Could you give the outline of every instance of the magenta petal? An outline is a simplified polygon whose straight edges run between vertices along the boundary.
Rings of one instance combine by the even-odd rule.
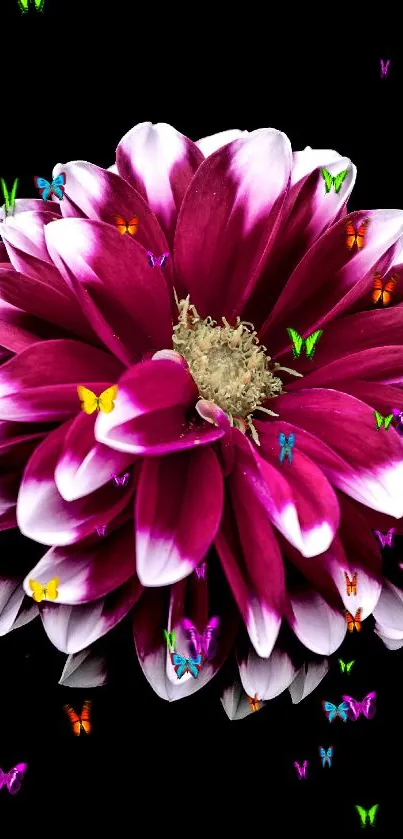
[[[220,148],[227,145],[235,140],[248,135],[249,131],[244,131],[237,129],[229,129],[200,139],[196,142],[196,146],[202,151],[204,157],[208,157]]]
[[[45,339],[62,337],[59,329],[48,324],[22,311],[0,299],[0,347],[9,350],[13,353],[19,353],[28,347]],[[0,285],[3,270],[10,270],[0,266]]]
[[[189,575],[206,554],[215,537],[220,521],[223,502],[223,480],[217,457],[209,447],[160,458],[143,459],[136,497],[136,541],[137,571],[142,584],[148,586],[158,586],[171,584]]]
[[[63,548],[51,548],[28,573],[24,581],[24,588],[27,595],[32,597],[32,592],[29,586],[29,580],[33,579],[45,583],[55,577],[59,578],[57,602],[61,604],[80,604],[93,601],[105,596],[135,576],[135,553],[133,523],[128,522],[110,535],[98,540],[92,544],[79,544]]]
[[[289,182],[291,167],[291,147],[285,135],[273,129],[260,129],[221,148],[205,160],[195,175],[183,202],[175,236],[175,263],[182,288],[189,292],[192,303],[203,317],[210,315],[220,321],[222,316],[232,317],[238,315],[257,281],[275,235]]]
[[[258,656],[254,650],[250,650],[247,659],[239,663],[239,670],[242,684],[247,694],[251,697],[257,696],[260,699],[269,700],[279,695],[290,685],[296,674],[296,670],[291,660],[287,654],[278,649],[274,649],[269,658],[262,658]]]
[[[71,502],[66,502],[60,495],[55,484],[54,473],[66,433],[71,423],[66,423],[48,434],[47,438],[39,444],[26,466],[19,493],[17,507],[17,515],[18,525],[22,533],[32,539],[46,545],[63,546],[75,543],[93,534],[96,526],[111,523],[126,506],[132,494],[132,487],[120,488],[119,494],[111,483],[98,490],[91,495]]]
[[[335,610],[316,592],[307,588],[303,593],[292,595],[291,600],[292,613],[288,619],[291,626],[298,639],[309,649],[321,655],[329,655],[339,648],[347,632],[347,626],[345,616]]]
[[[320,661],[312,661],[305,664],[301,667],[294,679],[290,685],[289,690],[293,704],[297,704],[313,692],[322,681],[326,675],[329,669],[329,660],[325,658]]]

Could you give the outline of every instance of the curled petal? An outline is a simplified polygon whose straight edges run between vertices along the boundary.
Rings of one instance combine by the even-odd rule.
[[[293,704],[297,704],[316,689],[327,673],[329,669],[329,663],[327,659],[319,661],[312,661],[305,664],[301,667],[290,686],[289,690]]]
[[[268,659],[259,657],[254,650],[251,649],[246,660],[239,663],[239,671],[243,687],[247,694],[252,697],[256,696],[260,699],[264,699],[268,700],[280,695],[290,684],[296,675],[296,670],[288,655],[276,648],[272,652]]]
[[[59,681],[59,684],[65,687],[80,688],[90,688],[104,685],[107,681],[107,673],[106,662],[104,658],[94,653],[93,648],[87,648],[79,652],[68,656]]]
[[[231,720],[238,720],[243,719],[251,714],[256,712],[252,709],[251,705],[239,679],[236,679],[233,685],[231,685],[225,688],[221,696],[221,702],[227,716]],[[258,704],[259,706],[258,710],[262,709],[266,703],[259,700]]]
[[[345,616],[333,609],[317,592],[307,589],[302,593],[291,595],[291,602],[292,612],[288,619],[291,626],[298,639],[309,649],[318,654],[327,656],[336,651],[340,646],[346,634],[347,626]]]

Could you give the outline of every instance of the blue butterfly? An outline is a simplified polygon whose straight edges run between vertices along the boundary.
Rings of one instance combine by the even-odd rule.
[[[332,703],[328,701],[323,701],[322,706],[325,712],[328,717],[328,721],[332,722],[335,718],[340,717],[345,723],[348,718],[346,712],[350,707],[348,703],[343,701],[338,707]]]
[[[327,763],[329,767],[330,768],[332,764],[333,750],[333,746],[330,746],[327,751],[322,747],[319,748],[319,751],[320,757],[322,761],[322,767],[324,768],[326,764]]]
[[[201,653],[192,658],[187,659],[175,652],[170,653],[171,660],[178,678],[179,680],[186,672],[190,672],[193,678],[197,678],[203,662],[203,656]]]
[[[288,455],[288,459],[290,464],[292,464],[292,448],[295,442],[295,437],[294,433],[290,433],[288,438],[281,432],[278,436],[278,440],[281,448],[280,455],[279,454],[280,463],[284,463],[283,462],[285,455]]]
[[[66,181],[66,174],[62,172],[53,179],[51,183],[47,180],[38,176],[33,177],[36,186],[39,190],[41,196],[44,201],[48,199],[53,193],[62,201],[64,193],[64,188]]]

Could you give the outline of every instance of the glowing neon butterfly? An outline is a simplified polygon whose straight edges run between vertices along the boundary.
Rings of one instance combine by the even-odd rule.
[[[308,762],[309,761],[305,760],[302,765],[302,767],[301,767],[296,760],[293,765],[296,770],[299,780],[306,779],[307,779],[307,774]]]
[[[189,672],[196,679],[198,676],[203,663],[203,656],[200,654],[192,658],[186,658],[180,655],[175,652],[171,652],[170,655],[171,660],[178,679],[181,679],[185,673]]]
[[[367,823],[374,827],[375,823],[375,818],[379,805],[375,803],[368,811],[359,805],[354,805],[360,817],[362,827],[366,827]]]
[[[321,168],[321,174],[325,181],[325,194],[328,194],[333,186],[335,192],[337,193],[340,191],[342,184],[348,173],[348,170],[344,170],[337,175],[333,177],[327,169]]]
[[[105,534],[106,533],[107,525],[99,525],[101,526],[96,526],[96,529],[98,536],[102,536],[102,538]]]
[[[174,629],[171,633],[167,631],[169,630],[164,629],[163,632],[164,636],[166,640],[167,646],[170,652],[174,652],[176,648],[176,633]]]
[[[189,645],[192,656],[202,654],[204,658],[211,659],[216,655],[218,648],[216,637],[218,633],[220,624],[220,618],[214,615],[209,621],[203,632],[199,633],[191,620],[185,617],[182,621],[182,626],[186,635],[190,642]]]
[[[346,230],[346,246],[350,251],[356,243],[357,249],[362,249],[364,245],[366,232],[371,220],[367,219],[360,223],[357,230],[351,220],[346,220],[345,224]]]
[[[14,214],[15,208],[15,199],[19,181],[19,177],[15,179],[10,194],[3,178],[0,179],[2,188],[5,206],[5,218],[9,213],[11,209]]]
[[[55,577],[47,583],[43,584],[37,582],[32,579],[29,579],[29,587],[33,593],[32,596],[35,601],[39,603],[46,598],[48,600],[56,600],[58,596],[58,592],[57,588],[59,583],[59,577]]]
[[[355,660],[353,660],[347,663],[340,659],[338,659],[339,665],[340,665],[340,669],[342,673],[347,672],[347,674],[349,674],[355,662]]]
[[[292,455],[293,457],[292,448],[295,442],[295,436],[293,432],[287,437],[281,432],[278,436],[279,446],[280,444],[281,450],[279,456],[280,463],[282,464],[286,455],[290,464],[292,464]]]
[[[322,747],[319,748],[319,751],[320,757],[322,761],[322,767],[324,768],[326,764],[326,762],[330,769],[332,764],[333,750],[333,746],[330,746],[327,751]]]
[[[355,721],[359,718],[360,714],[362,714],[368,719],[372,719],[376,713],[376,708],[375,704],[376,700],[376,690],[366,695],[361,702],[347,695],[342,696],[343,701],[348,703],[349,709],[346,714],[350,720]]]
[[[91,700],[86,700],[83,705],[82,713],[79,716],[69,704],[65,704],[63,707],[68,716],[71,723],[74,735],[79,736],[81,733],[90,734],[92,726],[91,727],[90,713],[92,702]]]
[[[19,763],[6,773],[0,768],[0,791],[4,785],[7,787],[9,793],[13,795],[17,793],[20,789],[24,775],[27,769],[27,763]]]
[[[253,712],[255,712],[259,710],[259,700],[257,694],[256,693],[254,697],[247,696],[248,701],[250,705],[252,713]]]
[[[302,347],[305,347],[306,355],[308,359],[313,359],[317,343],[323,332],[323,330],[317,330],[315,331],[305,339],[301,337],[297,331],[291,328],[287,328],[288,334],[293,344],[293,348],[292,350],[294,358],[298,358],[301,354]]]
[[[196,574],[199,579],[201,578],[205,579],[205,576],[207,567],[207,563],[203,562],[202,564],[195,569]]]
[[[387,77],[388,75],[390,60],[387,60],[385,64],[384,63],[382,59],[380,59],[381,78]]]
[[[400,409],[393,409],[392,412],[396,422],[396,428],[397,432],[401,435],[403,434],[403,411]]]
[[[345,614],[347,622],[347,627],[349,632],[353,632],[355,628],[357,631],[361,631],[362,626],[361,625],[361,618],[362,608],[358,608],[354,618],[349,611],[345,609]]]
[[[379,301],[385,306],[391,302],[393,293],[397,282],[397,277],[393,275],[385,282],[383,282],[381,275],[377,272],[374,276],[372,298],[372,302],[376,305]]]
[[[30,0],[17,0],[19,7],[22,12],[22,13],[26,13],[28,10]],[[43,12],[45,0],[33,0],[36,11]]]
[[[374,533],[378,539],[382,548],[386,546],[393,547],[393,536],[396,528],[392,528],[385,534],[377,530],[374,531]]]
[[[45,201],[54,193],[59,200],[63,200],[64,192],[64,187],[66,183],[66,174],[63,171],[50,182],[42,177],[36,176],[34,178],[35,185],[39,190],[41,198]]]
[[[81,407],[84,412],[89,415],[99,410],[105,413],[109,413],[115,408],[114,401],[118,392],[118,386],[111,386],[101,393],[99,397],[85,386],[78,385],[77,388],[77,392],[81,402]]]
[[[131,473],[127,472],[121,477],[117,476],[119,475],[114,475],[113,477],[114,485],[118,487],[119,486],[127,486],[130,478],[130,474]]]
[[[351,580],[348,575],[345,571],[344,573],[345,579],[346,580],[347,594],[348,596],[353,595],[355,596],[357,593],[356,589],[357,585],[357,574],[356,572],[353,576]]]
[[[163,253],[162,255],[158,257],[153,255],[150,251],[147,252],[148,262],[149,266],[152,268],[156,266],[163,268],[165,265],[169,256],[168,252]]]
[[[331,722],[338,717],[344,722],[346,722],[348,718],[346,713],[349,708],[348,703],[343,701],[338,707],[332,703],[328,701],[322,701],[322,706],[325,713],[328,718],[328,721]]]
[[[123,217],[119,216],[115,216],[115,224],[117,228],[119,233],[123,235],[123,234],[128,233],[131,235],[135,235],[137,233],[139,222],[139,217],[137,216],[132,217],[128,222]]]
[[[376,422],[377,430],[379,430],[383,425],[385,428],[387,431],[393,419],[393,413],[385,417],[384,417],[377,411],[373,411]]]

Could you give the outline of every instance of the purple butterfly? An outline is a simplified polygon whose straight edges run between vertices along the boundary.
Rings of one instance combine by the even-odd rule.
[[[163,253],[162,255],[158,257],[154,255],[149,251],[147,252],[148,262],[151,268],[156,266],[163,268],[165,265],[169,256],[168,252]]]
[[[378,539],[382,548],[384,548],[386,545],[392,548],[393,546],[393,535],[395,531],[395,528],[392,528],[385,534],[377,530],[374,531],[374,533]]]
[[[390,59],[389,61],[388,59],[385,65],[382,59],[380,59],[381,71],[381,78],[386,77],[387,77],[390,63]]]
[[[128,483],[130,478],[130,474],[131,473],[127,472],[121,477],[117,476],[119,475],[115,475],[114,474],[113,479],[115,486],[127,486]]]
[[[190,642],[189,646],[193,655],[203,654],[208,659],[212,659],[216,655],[218,647],[216,639],[220,623],[220,618],[215,616],[210,619],[203,633],[199,633],[191,620],[187,618],[183,618],[182,622],[182,626]]]
[[[197,576],[199,579],[201,578],[205,579],[205,575],[207,566],[207,562],[203,562],[202,564],[195,569]]]
[[[365,696],[361,702],[347,695],[343,695],[342,698],[349,706],[349,708],[346,712],[349,720],[356,721],[359,717],[362,713],[367,719],[371,719],[375,716],[376,710],[375,701],[376,703],[376,692],[374,691]]]
[[[394,416],[396,423],[396,428],[397,432],[401,435],[403,435],[403,410],[399,409],[392,409],[392,412]]]
[[[0,790],[5,784],[10,794],[16,794],[20,789],[24,774],[27,768],[27,763],[20,763],[11,769],[6,773],[0,768]]]
[[[305,760],[302,765],[302,767],[301,767],[296,760],[293,765],[294,765],[295,769],[296,769],[299,780],[303,779],[307,779],[307,775],[306,774],[308,766],[308,762],[309,761]]]
[[[104,536],[106,531],[107,525],[99,525],[101,526],[96,526],[96,529],[98,536]]]

